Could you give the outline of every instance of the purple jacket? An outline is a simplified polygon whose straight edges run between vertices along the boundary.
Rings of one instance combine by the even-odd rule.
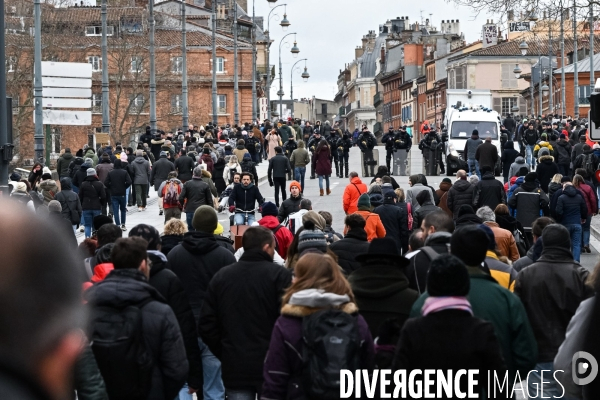
[[[276,322],[272,334],[269,349],[264,363],[263,374],[264,381],[261,400],[268,400],[299,399],[304,398],[304,392],[302,386],[302,370],[303,366],[302,355],[303,350],[302,321],[303,317],[320,310],[321,309],[299,305],[285,304],[282,309],[282,314]],[[362,348],[361,361],[361,369],[373,369],[374,363],[374,347],[373,340],[363,316],[357,315],[360,335],[364,342]],[[341,310],[350,314],[358,314],[358,309],[355,303],[348,302],[342,305]]]

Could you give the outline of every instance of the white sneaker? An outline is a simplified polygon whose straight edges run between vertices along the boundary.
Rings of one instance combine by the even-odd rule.
[[[138,207],[138,212],[139,212],[143,211],[142,207]]]
[[[123,225],[122,223],[121,228],[122,231],[127,231],[127,229],[124,223]]]
[[[80,232],[84,233],[83,232],[85,231],[85,227],[84,226],[80,226],[79,231]]]

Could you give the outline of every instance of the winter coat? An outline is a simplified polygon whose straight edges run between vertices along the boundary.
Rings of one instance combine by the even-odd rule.
[[[88,289],[85,296],[92,307],[110,307],[121,308],[131,305],[139,305],[144,302],[150,301],[141,308],[143,340],[154,362],[148,400],[162,400],[175,398],[188,376],[188,363],[183,339],[179,325],[174,313],[171,308],[157,290],[148,283],[146,278],[140,271],[133,269],[112,270],[107,278]],[[100,371],[104,374],[119,372],[117,371]]]
[[[528,128],[524,130],[522,135],[522,139],[525,144],[529,146],[535,146],[537,142],[539,136],[537,131],[534,129],[528,129]]]
[[[275,147],[283,145],[280,136],[276,134],[274,134],[270,133],[266,135],[265,140],[267,148],[267,153],[269,161],[272,157],[276,156],[275,155]],[[242,159],[240,158],[238,157],[238,159]]]
[[[502,153],[501,160],[503,167],[503,176],[507,179],[511,177],[510,173],[512,165],[516,160],[519,156],[519,152],[514,149],[514,142],[508,141],[505,145]]]
[[[548,142],[544,140],[541,141],[535,145],[533,153],[533,157],[538,158],[539,151],[543,148],[544,148],[548,149],[549,153],[549,155],[554,156],[555,154],[555,150],[553,146]]]
[[[153,164],[150,176],[150,184],[156,188],[157,192],[160,184],[168,179],[168,174],[175,170],[174,164],[165,157],[161,157]]]
[[[143,158],[143,156],[137,156],[131,164],[135,175],[134,174],[133,184],[147,185],[149,184],[150,170],[150,165],[148,161]]]
[[[88,343],[83,349],[79,356],[73,369],[73,386],[77,393],[77,398],[81,400],[108,400],[105,383],[97,364],[94,354],[90,345]]]
[[[183,240],[184,235],[165,235],[161,236],[161,252],[167,256],[174,247],[180,244]]]
[[[366,185],[361,181],[359,177],[354,177],[346,187],[344,191],[343,198],[343,209],[346,215],[351,214],[357,211],[358,207],[357,203],[359,198],[361,194],[367,193],[368,189]]]
[[[488,167],[493,171],[495,171],[495,167],[499,157],[497,147],[491,143],[486,141],[482,145],[477,148],[475,158],[479,163],[480,169],[484,167]]]
[[[570,144],[569,144],[567,140],[559,140],[555,149],[555,154],[558,164],[565,165],[569,165],[571,161],[571,156],[572,148]]]
[[[540,184],[540,186],[544,192],[548,192],[548,185],[555,174],[559,173],[558,165],[554,162],[554,158],[548,155],[544,155],[539,158],[538,163],[536,170]]]
[[[361,267],[352,272],[348,278],[354,294],[356,302],[362,315],[369,327],[372,337],[379,337],[379,327],[388,319],[393,318],[402,326],[409,317],[412,306],[419,296],[417,292],[408,287],[409,283],[405,273],[397,264],[386,259],[379,259],[375,256],[363,263]]]
[[[519,259],[520,257],[512,231],[501,228],[499,224],[495,222],[489,221],[484,223],[493,231],[497,247],[500,251],[502,255],[506,257],[513,262]]]
[[[374,238],[382,238],[386,236],[386,231],[384,226],[379,215],[375,213],[371,212],[367,210],[362,210],[358,209],[355,213],[361,215],[365,219],[366,223],[365,230],[367,234],[367,239],[370,243]]]
[[[394,190],[401,187],[400,186],[397,182],[394,177],[389,175],[389,173],[386,174],[377,172],[379,173],[376,173],[370,182],[371,184],[375,182],[377,178],[383,178],[383,176],[389,176],[391,181],[392,189],[393,190]]]
[[[209,185],[205,183],[200,177],[194,177],[193,179],[188,181],[183,185],[179,198],[179,204],[184,205],[184,212],[194,212],[199,206],[205,205],[214,206],[212,193],[211,193]]]
[[[178,173],[178,179],[185,181],[192,179],[193,171],[195,164],[194,160],[190,157],[186,155],[178,157],[174,164],[175,169]]]
[[[73,156],[70,152],[65,152],[57,161],[56,165],[56,169],[59,176],[60,177],[69,177],[69,173],[68,172],[69,166],[72,161],[74,157]]]
[[[258,224],[274,232],[274,235],[276,242],[277,253],[278,253],[284,261],[287,257],[287,253],[290,246],[294,238],[293,233],[287,228],[281,225],[277,217],[269,215],[262,217],[258,222]],[[281,226],[278,230],[277,228],[280,226]],[[275,232],[276,228],[277,232]]]
[[[554,182],[550,182],[548,185],[548,191],[547,193],[549,198],[551,199],[556,192],[558,190],[562,190],[562,184]]]
[[[300,210],[300,203],[303,198],[301,193],[296,197],[291,195],[287,199],[283,201],[279,209],[278,215],[278,219],[280,222],[284,222],[290,214],[294,213]]]
[[[479,137],[478,135],[473,135],[468,139],[467,139],[463,153],[465,156],[467,160],[475,160],[476,154],[477,149],[483,142]]]
[[[245,211],[252,211],[257,207],[256,203],[258,203],[258,207],[261,207],[265,200],[261,194],[257,186],[251,183],[247,186],[242,185],[244,184],[235,185],[229,197],[228,202],[230,207],[235,205],[236,209],[239,209]]]
[[[583,194],[571,185],[564,188],[562,194],[558,199],[556,209],[557,214],[559,215],[561,224],[566,225],[577,225],[581,224],[581,220],[587,220],[588,210]]]
[[[529,168],[530,168],[528,164],[526,164],[524,157],[518,156],[515,160],[510,166],[508,177],[511,178],[517,175],[519,171],[522,167],[526,167],[529,172]]]
[[[523,303],[532,326],[538,345],[538,362],[552,362],[557,353],[559,347],[564,340],[567,326],[582,301],[593,295],[593,290],[584,283],[589,273],[578,262],[574,261],[571,252],[567,249],[554,247],[552,248],[544,247],[541,257],[533,264],[519,272],[515,287],[515,292]]]
[[[409,287],[420,293],[426,292],[426,283],[427,273],[432,260],[425,251],[420,250],[410,258],[409,266],[406,267],[406,274],[409,281]],[[448,245],[450,241],[451,234],[447,232],[435,232],[427,237],[425,241],[425,246],[429,247],[438,254],[443,254],[448,253]]]
[[[55,199],[61,203],[62,208],[61,215],[73,225],[78,225],[80,222],[82,213],[82,209],[78,194],[72,191],[71,186],[70,179],[64,177],[61,181],[61,186],[62,190],[56,194]]]
[[[289,137],[293,135],[291,128],[286,124],[283,124],[279,129],[279,134],[282,142],[284,143],[288,141]]]
[[[436,189],[436,194],[440,200],[438,206],[445,212],[450,216],[454,216],[453,215],[452,211],[448,208],[447,203],[449,189],[452,187],[452,184],[447,182],[441,182],[437,191]]]
[[[285,179],[288,173],[291,173],[291,168],[289,160],[285,155],[281,154],[277,154],[269,160],[268,171],[268,179],[270,184],[273,184],[273,178],[283,178]]]
[[[588,216],[596,214],[598,210],[598,203],[596,198],[594,194],[594,189],[586,184],[581,184],[578,189],[582,195],[586,203],[587,209],[587,214]]]
[[[200,312],[209,283],[213,276],[222,268],[228,265],[235,263],[235,256],[228,250],[219,245],[213,234],[195,231],[186,233],[181,244],[174,247],[167,256],[171,270],[178,276],[188,296],[195,320],[197,322]]]
[[[161,149],[165,142],[165,139],[152,139],[151,141],[150,150],[156,160],[160,159],[160,155]]]
[[[153,287],[161,294],[176,316],[182,335],[189,365],[189,373],[187,381],[190,387],[199,388],[203,387],[203,373],[200,349],[198,345],[196,323],[187,295],[180,280],[169,267],[167,259],[165,255],[159,252],[149,252],[148,257],[152,263],[150,274],[149,284]]]
[[[109,172],[105,181],[104,181],[106,188],[110,190],[111,196],[126,196],[127,190],[132,184],[131,178],[127,170],[120,168],[116,168]]]
[[[256,250],[244,251],[239,261],[218,271],[210,282],[202,308],[198,326],[199,334],[204,342],[221,362],[223,383],[228,388],[244,388],[251,387],[260,392],[263,380],[262,369],[275,323],[279,316],[282,297],[285,289],[291,285],[292,275],[289,270],[273,263],[272,258],[266,253]],[[240,325],[246,328],[239,329]]]
[[[48,205],[50,201],[54,200],[56,195],[59,191],[58,186],[54,180],[50,179],[40,182],[39,189],[40,193],[43,198],[43,204]]]
[[[379,215],[386,232],[386,237],[393,239],[396,243],[398,254],[402,254],[402,252],[406,252],[408,248],[408,241],[410,234],[408,227],[408,218],[407,213],[398,207],[396,205],[392,200],[384,200],[384,204],[375,208],[373,212]]]
[[[538,360],[538,355],[535,337],[528,316],[523,305],[517,296],[501,286],[489,275],[477,267],[468,267],[470,279],[470,288],[468,296],[475,317],[480,318],[492,324],[509,374],[509,381],[513,380],[518,370],[521,376],[526,375],[535,365]],[[424,294],[413,305],[411,317],[415,317],[421,314],[421,309],[429,294]]]
[[[107,176],[108,176],[109,172],[113,170],[114,168],[114,164],[109,161],[111,160],[107,159],[102,159],[101,161],[95,168],[98,177],[101,182],[105,182]]]
[[[295,167],[306,167],[309,163],[310,165],[310,156],[308,152],[305,148],[298,148],[292,152],[290,159],[290,162],[294,164]]]
[[[98,163],[98,157],[95,152],[91,149],[88,149],[85,154],[83,158],[91,158],[93,161],[93,167],[95,167]]]
[[[517,213],[532,216],[539,215],[540,210],[546,211],[549,204],[549,199],[543,190],[541,190],[535,182],[525,182],[514,189],[507,202],[510,209],[517,210]],[[535,204],[528,202],[523,205],[519,206],[518,202],[519,194],[521,193],[535,193],[539,194],[539,203]]]
[[[355,259],[357,254],[363,254],[368,252],[369,244],[366,232],[362,229],[357,228],[348,231],[343,239],[337,241],[331,244],[329,248],[338,256],[338,263],[346,275],[350,275],[354,271],[359,268],[361,264]]]
[[[90,210],[102,210],[106,206],[107,202],[106,194],[104,184],[100,182],[96,176],[88,176],[84,181],[79,188],[79,193],[78,193],[81,205],[83,211]]]
[[[315,172],[317,176],[329,176],[332,174],[331,157],[332,159],[331,151],[329,147],[322,147],[318,153],[315,152],[314,160],[315,166]]]
[[[434,205],[431,201],[427,201],[417,210],[413,212],[413,227],[420,227],[422,222],[428,214],[438,211],[442,209]]]
[[[483,174],[482,178],[475,187],[473,205],[474,203],[476,209],[487,206],[494,210],[498,204],[506,204],[506,193],[504,190],[504,186],[500,181],[496,180],[495,176],[493,172],[488,172]]]
[[[471,184],[469,181],[465,180],[459,179],[453,185],[448,192],[448,197],[447,204],[448,208],[452,211],[454,220],[458,217],[458,211],[462,205],[468,205],[473,206],[473,202],[475,193],[476,186]]]
[[[277,320],[273,329],[268,351],[264,363],[263,371],[264,383],[260,399],[304,399],[304,383],[302,378],[303,362],[303,343],[302,324],[303,318],[326,307],[332,307],[338,302],[346,300],[342,305],[334,307],[346,313],[356,316],[362,344],[360,351],[360,369],[372,370],[374,351],[373,340],[363,316],[359,315],[356,304],[348,301],[348,297],[329,293],[319,293],[314,289],[308,289],[293,294],[291,301],[295,304],[285,304],[281,310],[281,315]]]
[[[233,182],[232,176],[233,170],[237,173],[241,173],[242,171],[241,165],[238,163],[233,164],[229,163],[227,164],[226,164],[224,169],[223,172],[223,177],[229,185]]]
[[[255,165],[256,164],[249,160],[244,160],[240,163],[241,169],[241,171],[245,172],[249,172],[252,174],[253,178],[253,182],[254,184],[258,184],[259,176]]]
[[[424,190],[429,190],[432,201],[435,199],[432,189],[420,183],[417,183],[410,187],[406,191],[406,202],[411,204],[412,209],[413,213],[420,208],[420,206],[416,199],[419,193]]]

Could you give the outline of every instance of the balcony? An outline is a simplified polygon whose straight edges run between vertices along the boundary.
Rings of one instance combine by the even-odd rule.
[[[580,97],[579,100],[579,104],[582,105],[588,105],[590,104],[589,97]]]
[[[382,102],[383,100],[383,96],[381,92],[377,92],[374,96],[373,99],[373,103],[374,107],[378,107]]]
[[[257,66],[256,70],[257,74],[257,80],[263,80],[263,78],[266,82],[267,74],[267,66],[263,65],[261,66]],[[271,65],[270,68],[270,72],[271,84],[275,78],[275,65]]]
[[[344,106],[340,106],[338,112],[338,116],[341,118],[345,117],[346,113],[345,110],[346,112],[346,107]]]
[[[352,104],[347,104],[349,105],[345,106],[345,115],[347,115],[351,112],[352,108]]]

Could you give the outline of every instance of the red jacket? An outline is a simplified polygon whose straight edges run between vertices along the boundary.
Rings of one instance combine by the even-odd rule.
[[[346,186],[343,196],[343,209],[346,214],[352,214],[358,210],[357,202],[361,194],[367,193],[368,190],[366,185],[361,181],[359,177],[355,177],[351,179],[350,184]]]
[[[293,234],[288,228],[281,226],[274,235],[277,242],[278,254],[284,259],[286,259],[288,249],[290,245],[294,238]],[[259,225],[264,227],[273,231],[280,225],[280,223],[277,217],[268,215],[259,220],[258,223]]]
[[[329,147],[323,147],[319,153],[316,153],[314,158],[315,162],[315,169],[316,175],[321,176],[329,176],[332,174],[331,161],[331,152]]]
[[[594,195],[593,190],[588,184],[583,184],[577,189],[582,193],[586,203],[588,211],[588,215],[592,215],[597,213],[598,209],[595,196]]]
[[[83,289],[84,291],[88,289],[96,283],[103,281],[114,268],[113,263],[104,263],[98,264],[94,267],[94,273],[91,279],[91,281],[83,283]]]

